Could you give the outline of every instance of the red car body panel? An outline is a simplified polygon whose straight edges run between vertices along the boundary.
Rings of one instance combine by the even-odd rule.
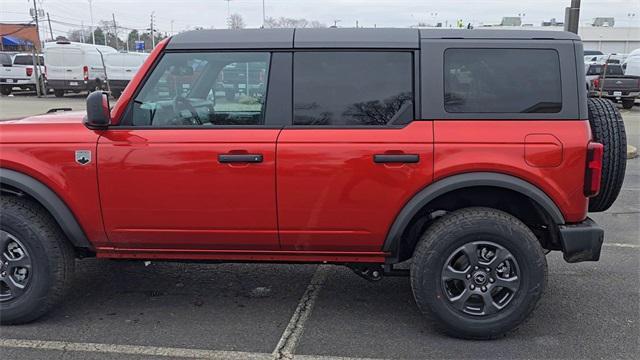
[[[82,125],[82,113],[60,113],[53,115],[44,115],[13,121],[0,122],[0,140],[2,147],[0,154],[0,163],[2,167],[31,176],[46,185],[64,201],[74,214],[85,233],[95,246],[104,246],[108,243],[102,222],[96,177],[96,159],[85,165],[75,163],[75,150],[90,150],[95,154],[98,135]]]
[[[527,181],[543,190],[558,206],[567,222],[578,222],[586,219],[588,200],[583,193],[587,147],[591,135],[588,121],[563,121],[559,120],[543,121],[488,120],[452,121],[434,121],[435,155],[434,181],[465,172],[484,171],[496,172],[512,175]],[[532,161],[536,164],[552,164],[548,166],[532,166]],[[559,155],[562,160],[558,165],[557,161]],[[558,141],[549,141],[550,138]]]
[[[416,121],[400,129],[284,129],[278,140],[277,170],[278,182],[278,213],[282,250],[356,251],[377,251],[381,249],[389,228],[402,207],[413,195],[431,182],[433,165],[433,138],[432,121]],[[385,164],[373,163],[374,154],[403,154],[419,154],[420,162],[411,164]]]
[[[103,131],[98,146],[98,174],[105,228],[113,246],[141,248],[188,249],[251,249],[274,250],[279,249],[277,229],[275,177],[276,141],[279,129],[246,129],[132,130],[116,130]],[[264,159],[262,163],[226,164],[218,162],[218,154],[262,154]]]

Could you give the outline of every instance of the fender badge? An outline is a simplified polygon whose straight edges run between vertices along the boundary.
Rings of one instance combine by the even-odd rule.
[[[91,151],[87,150],[76,150],[75,153],[75,161],[81,165],[85,165],[91,162]]]

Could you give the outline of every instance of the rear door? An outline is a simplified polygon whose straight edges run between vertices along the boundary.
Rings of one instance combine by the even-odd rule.
[[[267,79],[290,78],[290,63],[286,63],[287,55],[265,52],[169,52],[164,55],[133,100],[122,124],[105,131],[99,141],[98,166],[104,224],[110,240],[116,248],[148,248],[173,250],[275,250],[279,249],[277,229],[275,169],[276,140],[282,126],[278,123],[288,120],[289,112],[283,112],[278,103],[278,86],[273,80],[267,95]],[[224,92],[216,91],[215,85],[224,69],[248,64],[259,68],[265,75],[252,85],[262,90],[250,96],[225,97]]]
[[[45,55],[47,63],[46,66],[47,75],[47,79],[52,80],[66,80],[65,53],[65,49],[58,47],[53,48],[45,48]]]
[[[278,141],[277,169],[278,213],[281,245],[284,250],[337,251],[354,251],[371,252],[380,251],[388,231],[397,214],[412,195],[432,181],[432,122],[419,120],[415,79],[418,52],[388,49],[383,50],[353,51],[343,50],[299,51],[294,54],[293,108],[293,124],[282,131]]]

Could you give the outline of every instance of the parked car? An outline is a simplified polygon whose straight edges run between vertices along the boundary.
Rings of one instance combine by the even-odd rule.
[[[67,92],[91,91],[105,88],[105,71],[103,57],[111,53],[117,53],[116,49],[106,46],[80,43],[64,41],[46,43],[44,49],[44,55],[47,62],[46,73],[47,87],[53,90],[56,97],[62,97]]]
[[[610,64],[588,64],[586,67],[586,77],[588,82],[589,96],[596,97],[607,98],[614,101],[620,101],[625,109],[629,109],[633,107],[636,99],[640,96],[640,76],[626,75],[623,70],[621,65],[608,63]]]
[[[100,91],[89,94],[86,113],[62,113],[0,123],[1,247],[3,256],[0,299],[3,325],[31,322],[49,311],[60,299],[69,282],[76,256],[110,259],[237,262],[333,263],[348,266],[365,279],[376,281],[387,275],[409,275],[417,307],[451,336],[488,340],[509,332],[528,318],[543,294],[547,278],[546,251],[561,251],[566,262],[598,261],[605,231],[586,215],[608,209],[619,194],[626,167],[626,141],[623,122],[615,105],[605,99],[588,99],[583,80],[582,43],[577,35],[565,32],[514,30],[384,29],[257,29],[253,30],[206,30],[183,32],[159,43],[111,110],[107,94]],[[257,75],[243,78],[254,98],[218,96],[216,89],[222,72],[245,68]],[[409,260],[410,271],[395,266]]]
[[[637,49],[631,52],[623,64],[623,68],[625,73],[625,75],[640,76],[640,49]]]
[[[3,66],[0,70],[0,93],[4,95],[10,95],[14,88],[18,88],[22,90],[30,90],[35,91],[37,82],[36,71],[36,66],[38,70],[37,73],[40,78],[41,84],[43,83],[44,73],[44,57],[38,54],[40,66],[34,64],[35,56],[27,53],[19,53],[12,56],[8,64],[6,58],[7,54],[4,54]]]
[[[112,96],[118,98],[129,82],[137,72],[139,68],[148,56],[148,53],[127,52],[129,53],[112,53],[105,55],[105,64],[109,86]]]

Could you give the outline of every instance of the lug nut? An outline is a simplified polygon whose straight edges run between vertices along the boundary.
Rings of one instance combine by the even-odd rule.
[[[481,289],[484,293],[487,289],[485,286],[482,286]]]
[[[484,269],[487,271],[485,272],[489,272],[492,270],[489,268]]]
[[[479,268],[480,267],[476,266],[475,265],[474,270],[478,270]]]
[[[475,285],[471,284],[473,285],[470,285],[470,289],[473,290],[475,290]]]
[[[472,278],[471,277],[471,274],[467,274],[466,277],[468,279]]]
[[[493,278],[489,278],[489,282],[492,283],[496,282],[495,281]]]

